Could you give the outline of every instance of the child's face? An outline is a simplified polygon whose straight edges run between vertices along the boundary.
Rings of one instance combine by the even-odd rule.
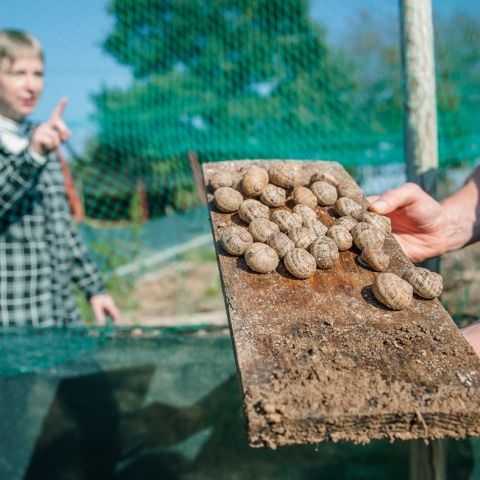
[[[22,120],[34,111],[43,88],[43,81],[44,67],[41,59],[35,56],[20,56],[12,62],[8,59],[4,59],[0,61],[0,114],[15,120]]]

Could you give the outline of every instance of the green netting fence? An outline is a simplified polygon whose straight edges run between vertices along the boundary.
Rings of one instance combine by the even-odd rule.
[[[73,159],[74,169],[89,219],[120,224],[133,218],[132,205],[142,209],[141,218],[154,222],[176,212],[191,214],[199,203],[187,152],[195,152],[201,162],[237,158],[284,158],[333,159],[360,173],[363,166],[403,165],[402,90],[397,9],[379,3],[362,10],[356,2],[334,2],[280,1],[193,1],[180,2],[117,0],[107,4],[113,25],[102,46],[111,57],[131,70],[133,81],[126,89],[104,89],[95,95],[95,133],[81,157]],[[479,157],[480,137],[477,126],[480,120],[479,17],[460,13],[447,15],[439,8],[435,19],[440,161],[444,168],[474,164]],[[337,16],[350,18],[351,26],[340,37],[330,34],[330,24],[322,21],[322,13],[328,12],[328,23]],[[205,217],[194,215],[193,220],[200,231],[205,231]],[[387,170],[384,175],[386,185],[393,176]]]
[[[110,271],[175,247],[201,237],[205,239],[209,232],[207,214],[200,202],[192,173],[191,154],[202,162],[241,158],[283,158],[339,160],[370,195],[400,184],[405,180],[403,157],[403,102],[398,7],[396,2],[374,2],[364,6],[353,0],[347,2],[291,0],[200,1],[168,2],[160,0],[114,0],[105,5],[112,24],[100,47],[115,61],[127,67],[133,76],[130,85],[122,89],[105,87],[94,94],[94,132],[82,153],[72,157],[72,164],[87,216],[82,230],[103,270]],[[446,1],[433,3],[434,17],[439,144],[443,195],[457,188],[480,157],[480,9],[462,11],[460,2]]]
[[[79,227],[123,310],[135,308],[136,295],[143,292],[135,283],[142,273],[151,274],[171,259],[183,264],[214,262],[206,209],[199,202],[188,153],[202,162],[244,158],[290,158],[340,161],[368,193],[378,193],[405,181],[403,158],[403,115],[397,2],[313,0],[113,0],[97,3],[96,8],[106,10],[113,24],[98,48],[131,71],[132,81],[124,88],[99,87],[93,97],[94,117],[74,119],[72,126],[88,124],[90,134],[84,144],[66,150],[88,218]],[[294,447],[275,452],[248,449],[242,421],[241,403],[228,331],[199,323],[190,327],[167,329],[104,329],[5,331],[0,337],[0,427],[0,479],[112,478],[221,479],[277,478],[402,479],[408,475],[408,444],[376,442],[369,446],[333,445]],[[480,6],[463,12],[461,2],[434,1],[440,162],[440,194],[444,196],[459,187],[480,156]],[[480,255],[477,249],[444,262],[451,293],[443,301],[460,324],[479,315],[478,279],[466,283],[466,274],[479,269]],[[448,444],[448,479],[480,478],[477,440]],[[197,306],[184,307],[192,293],[182,270],[177,270],[187,291],[170,311],[194,314]],[[219,278],[215,270],[199,272],[204,283]],[[49,18],[53,37],[62,18]],[[188,252],[189,245],[206,246],[194,255]],[[11,17],[21,24],[22,12],[20,6]],[[69,48],[76,38],[60,40]],[[222,302],[219,285],[214,294]],[[20,27],[35,32],[28,23]],[[48,2],[60,8],[60,0]],[[81,27],[71,35],[81,35]]]

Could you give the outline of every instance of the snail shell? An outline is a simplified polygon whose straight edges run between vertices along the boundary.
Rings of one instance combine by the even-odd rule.
[[[311,183],[314,183],[319,181],[328,183],[334,186],[335,187],[337,187],[339,183],[337,179],[332,175],[328,173],[324,172],[316,172],[312,175],[311,179]]]
[[[403,274],[403,278],[411,284],[416,294],[425,299],[431,299],[439,297],[443,290],[443,280],[441,275],[435,272],[429,271],[428,269],[420,267],[413,267],[406,270]]]
[[[302,218],[303,223],[307,219],[317,219],[317,215],[314,209],[313,209],[306,205],[300,204],[298,204],[293,207],[293,213],[299,214]]]
[[[241,189],[243,177],[243,173],[239,172],[236,172],[232,173],[232,188],[234,188],[236,190],[240,191]]]
[[[337,245],[339,251],[345,251],[351,248],[353,244],[353,239],[348,229],[342,226],[338,225],[333,225],[327,230],[326,236],[334,240]]]
[[[253,243],[245,250],[244,257],[247,264],[253,271],[260,273],[269,273],[273,271],[277,268],[279,262],[279,258],[276,252],[270,247],[262,243]]]
[[[350,216],[359,222],[363,214],[363,210],[362,206],[350,198],[344,197],[340,197],[335,203],[335,209],[339,216]]]
[[[302,184],[304,180],[302,174],[298,165],[278,162],[270,167],[269,172],[270,182],[274,184],[283,188],[288,189],[293,188]]]
[[[366,222],[371,224],[385,233],[386,235],[391,233],[392,229],[391,225],[391,221],[389,217],[375,213],[371,212],[364,212],[362,215],[361,221]]]
[[[390,261],[390,256],[388,255],[380,248],[368,246],[362,250],[361,254],[358,258],[360,263],[369,267],[376,271],[380,272],[385,270],[388,268]]]
[[[355,226],[358,222],[353,217],[347,216],[344,216],[340,217],[335,220],[335,224],[338,225],[345,227],[347,230],[351,231]]]
[[[302,186],[298,186],[293,189],[292,196],[293,201],[296,205],[298,204],[302,204],[307,206],[313,209],[317,206],[317,199],[313,192],[309,188]]]
[[[269,208],[265,205],[254,199],[245,199],[241,204],[238,210],[238,213],[241,220],[248,224],[255,218],[264,218],[268,219],[270,214]]]
[[[268,183],[269,179],[268,172],[263,168],[256,166],[252,166],[247,169],[244,175],[242,181],[242,190],[246,197],[256,197],[260,195]]]
[[[322,181],[318,181],[313,183],[310,187],[315,196],[317,200],[319,205],[324,206],[328,206],[332,205],[336,202],[338,197],[336,188],[329,183]]]
[[[260,200],[266,205],[270,207],[278,207],[286,204],[286,190],[273,184],[267,184],[260,196]]]
[[[401,310],[407,307],[411,304],[413,296],[413,288],[409,283],[393,273],[379,273],[372,287],[372,291],[376,299],[383,304],[388,307],[395,310]]]
[[[352,183],[348,182],[342,182],[337,185],[337,189],[339,197],[345,197],[353,199],[357,199],[363,196],[362,195],[361,191]]]
[[[244,228],[237,226],[229,226],[224,229],[221,236],[221,244],[224,249],[229,253],[237,256],[242,255],[245,251],[247,247],[253,243],[253,239],[250,233]]]
[[[302,248],[294,248],[287,253],[283,259],[286,269],[294,276],[301,279],[305,279],[310,277],[314,275],[316,270],[316,262],[314,257],[306,250]]]
[[[352,236],[355,244],[358,249],[362,250],[368,246],[376,248],[382,248],[385,238],[385,234],[370,224],[365,222],[359,222],[351,231]]]
[[[230,187],[219,187],[214,193],[214,197],[215,203],[218,209],[223,212],[228,213],[234,212],[238,210],[243,201],[243,197],[241,193],[237,191]]]
[[[214,191],[221,187],[232,187],[233,183],[233,179],[232,176],[229,172],[223,171],[222,171],[214,173],[210,178],[209,182],[211,187]]]
[[[287,210],[276,210],[271,215],[271,220],[278,225],[282,232],[288,232],[294,228],[298,228],[302,226],[302,218],[299,214],[293,213]]]
[[[265,218],[260,217],[252,220],[249,225],[249,231],[255,242],[267,242],[268,238],[275,233],[279,232],[279,228],[277,224]]]
[[[288,236],[288,235],[282,232],[279,232],[272,235],[268,238],[267,243],[270,247],[274,249],[280,258],[283,258],[291,249],[295,248],[295,244]]]
[[[290,239],[294,242],[297,248],[307,249],[313,242],[317,238],[314,232],[310,229],[306,227],[295,228],[290,230],[288,235]]]
[[[316,261],[317,265],[320,269],[328,269],[334,266],[334,264],[338,261],[339,257],[338,247],[334,241],[330,238],[325,236],[316,238],[310,247],[310,251]]]
[[[313,231],[316,237],[320,237],[325,235],[328,231],[328,227],[323,224],[322,222],[315,218],[312,219],[308,218],[308,219],[304,220],[303,225]]]

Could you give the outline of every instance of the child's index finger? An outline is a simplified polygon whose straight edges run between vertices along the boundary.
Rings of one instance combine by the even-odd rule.
[[[68,101],[67,97],[62,97],[53,110],[51,115],[50,118],[50,123],[54,123],[61,119],[62,116],[66,108]]]

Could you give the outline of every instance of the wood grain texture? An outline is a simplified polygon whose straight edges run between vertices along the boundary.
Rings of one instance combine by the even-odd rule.
[[[234,257],[222,251],[219,240],[223,228],[234,223],[243,225],[237,214],[226,214],[216,211],[208,192],[211,221],[238,370],[244,397],[244,408],[250,445],[274,448],[281,445],[344,440],[360,443],[379,438],[398,439],[461,437],[480,434],[480,362],[438,300],[414,299],[412,306],[402,311],[392,311],[379,304],[372,296],[371,289],[376,273],[360,265],[357,259],[359,252],[354,249],[340,253],[340,262],[334,269],[316,272],[314,276],[305,280],[294,279],[281,264],[274,273],[266,275],[251,272],[241,257]],[[361,192],[346,171],[336,162],[300,162],[305,171],[322,170],[355,187],[361,200]],[[268,167],[269,161],[235,161],[203,164],[204,184],[212,173],[222,169],[238,171],[253,163]],[[393,237],[388,236],[384,249],[393,257],[388,271],[398,272],[407,261]],[[317,215],[325,224],[333,224],[335,216],[329,207],[317,207]]]

